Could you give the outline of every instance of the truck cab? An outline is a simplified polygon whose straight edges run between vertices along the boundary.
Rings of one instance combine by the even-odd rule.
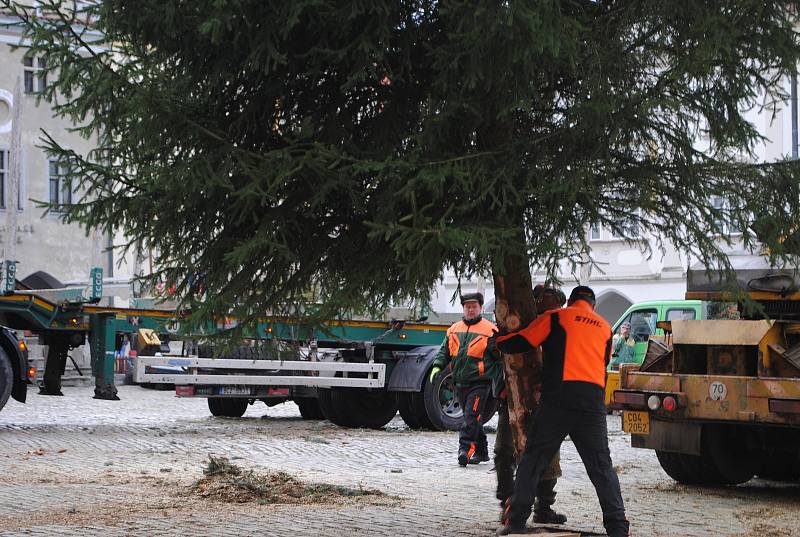
[[[663,300],[636,303],[629,307],[623,314],[612,326],[613,337],[615,341],[622,337],[622,327],[628,322],[631,326],[629,338],[633,339],[633,361],[628,363],[642,364],[647,350],[648,342],[651,338],[664,338],[663,329],[657,327],[657,323],[662,321],[683,320],[698,320],[707,318],[702,300]],[[612,398],[614,390],[619,389],[619,356],[613,352],[608,368],[608,373],[606,385],[606,404],[609,409],[614,409]]]

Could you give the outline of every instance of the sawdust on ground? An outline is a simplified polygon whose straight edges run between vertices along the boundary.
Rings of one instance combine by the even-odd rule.
[[[190,493],[203,498],[228,503],[289,504],[349,504],[363,502],[373,505],[397,505],[399,498],[388,495],[376,489],[355,488],[319,483],[307,483],[283,472],[269,472],[262,474],[249,470],[244,470],[233,464],[227,458],[210,456],[203,477],[190,486]]]

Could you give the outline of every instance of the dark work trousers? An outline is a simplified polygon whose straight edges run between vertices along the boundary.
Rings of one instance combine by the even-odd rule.
[[[517,527],[523,527],[529,515],[533,498],[541,477],[566,436],[570,436],[579,454],[597,494],[603,514],[603,522],[609,536],[614,537],[628,535],[628,527],[618,478],[612,464],[608,443],[605,412],[561,408],[543,399],[536,411],[528,435],[526,449],[519,463],[510,504],[509,515],[510,524]]]
[[[466,452],[468,457],[475,455],[488,457],[488,447],[487,438],[481,421],[488,399],[491,395],[491,384],[481,383],[458,389],[459,402],[463,411],[463,422],[459,432],[459,452]]]
[[[510,498],[513,492],[516,463],[514,450],[513,437],[511,429],[507,402],[503,399],[498,399],[498,421],[496,438],[494,448],[494,458],[497,481],[496,497],[503,503]],[[545,471],[539,483],[536,493],[535,510],[548,510],[555,502],[556,494],[555,489],[557,478],[560,474],[560,466],[558,457],[554,457],[550,465]]]
[[[498,398],[499,405],[498,408],[498,420],[497,431],[494,448],[494,458],[497,480],[497,486],[496,495],[497,499],[503,502],[509,498],[513,494],[514,475],[516,464],[512,433],[510,425],[508,409],[507,403],[503,402]]]

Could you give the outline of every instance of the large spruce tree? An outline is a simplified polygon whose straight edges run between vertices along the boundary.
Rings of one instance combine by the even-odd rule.
[[[251,314],[291,307],[312,295],[331,312],[425,298],[447,267],[464,276],[480,271],[521,281],[522,288],[496,287],[501,299],[529,298],[529,264],[551,265],[562,257],[578,260],[585,247],[587,225],[594,222],[615,228],[632,223],[709,261],[722,256],[715,238],[731,223],[751,242],[752,218],[771,218],[769,241],[781,235],[799,203],[796,163],[751,164],[747,156],[760,136],[741,112],[785,98],[786,81],[800,54],[795,26],[797,2],[746,0],[719,2],[575,1],[381,1],[357,2],[229,0],[80,2],[39,1],[35,10],[4,0],[2,5],[22,16],[32,55],[48,57],[50,85],[42,96],[100,143],[87,159],[49,141],[49,149],[71,164],[86,201],[68,208],[67,219],[123,232],[131,242],[146,241],[169,282],[186,285],[191,274],[202,273],[209,295],[200,312]],[[708,201],[712,195],[728,198],[729,209],[714,210]],[[701,130],[709,137],[702,146],[696,143]]]
[[[742,230],[742,241],[751,245],[756,228],[773,253],[782,254],[778,239],[792,231],[800,202],[800,181],[796,162],[753,163],[750,152],[761,137],[742,112],[786,100],[787,77],[795,70],[800,50],[795,25],[800,2],[755,0],[653,2],[648,0],[460,0],[335,1],[313,0],[109,0],[81,3],[39,0],[37,10],[0,0],[23,19],[32,55],[46,55],[53,83],[42,96],[100,143],[87,159],[49,140],[49,150],[71,164],[85,201],[68,208],[65,218],[106,229],[122,229],[129,240],[149,243],[164,278],[185,290],[194,274],[202,274],[207,299],[192,305],[197,318],[233,313],[246,320],[267,311],[287,312],[313,299],[319,315],[384,307],[395,301],[424,301],[447,267],[463,276],[481,272],[494,275],[499,321],[514,326],[532,318],[530,264],[553,267],[558,259],[585,260],[587,227],[596,222],[623,234],[631,224],[710,263],[727,264],[717,239],[729,225]],[[729,200],[725,209],[712,208],[711,195]]]

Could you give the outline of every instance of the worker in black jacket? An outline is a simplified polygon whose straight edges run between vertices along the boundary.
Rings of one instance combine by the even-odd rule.
[[[526,448],[518,467],[507,517],[496,535],[507,535],[523,531],[540,478],[566,436],[570,436],[596,490],[603,514],[603,523],[609,537],[624,537],[629,535],[629,524],[626,517],[618,478],[612,464],[608,443],[604,394],[606,370],[610,355],[612,333],[609,324],[594,311],[595,295],[589,287],[579,286],[572,291],[566,308],[552,311],[538,317],[522,330],[495,337],[501,352],[520,353],[542,346],[544,355],[542,394],[527,440]]]

